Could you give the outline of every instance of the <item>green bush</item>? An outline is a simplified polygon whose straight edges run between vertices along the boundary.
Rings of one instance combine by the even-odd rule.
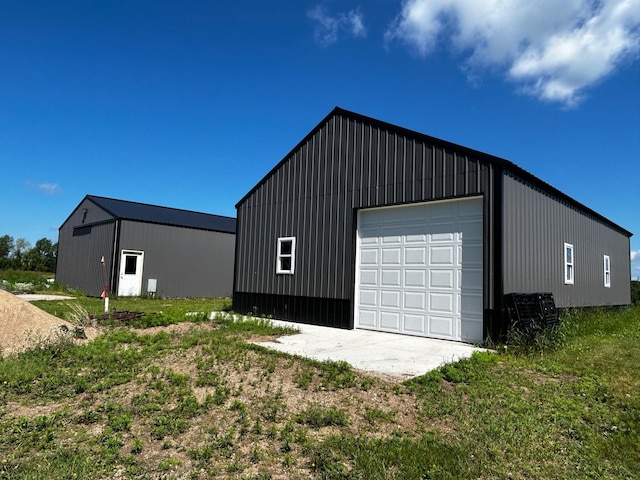
[[[631,281],[631,300],[632,304],[639,304],[640,302],[640,281]]]

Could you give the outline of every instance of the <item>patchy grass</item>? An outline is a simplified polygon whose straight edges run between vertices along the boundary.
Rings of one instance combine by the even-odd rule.
[[[538,478],[633,478],[640,475],[640,308],[569,313],[562,318],[562,339],[533,350],[501,348],[499,354],[479,353],[402,384],[361,374],[343,362],[318,362],[275,352],[254,344],[250,340],[286,333],[261,320],[238,322],[185,315],[211,308],[219,300],[124,300],[117,310],[161,311],[170,326],[109,326],[95,341],[82,345],[44,346],[0,360],[0,478],[158,478],[317,479]],[[40,304],[64,317],[69,305],[61,301]],[[102,304],[83,298],[76,300],[90,311]]]
[[[109,301],[110,311],[120,311],[141,312],[145,313],[144,317],[127,322],[128,326],[141,329],[160,326],[165,326],[183,322],[200,323],[208,321],[208,314],[212,311],[225,311],[231,309],[231,298],[158,299],[138,297],[112,297]],[[104,303],[102,299],[97,298],[79,297],[72,300],[36,301],[32,303],[47,312],[64,319],[71,320],[76,316],[79,309],[93,316],[98,316],[104,313]],[[105,320],[100,323],[104,326],[122,326],[122,322]]]
[[[15,270],[0,270],[0,288],[13,292],[32,293],[40,293],[59,294],[80,296],[81,292],[69,288],[54,281],[55,277],[55,273]]]

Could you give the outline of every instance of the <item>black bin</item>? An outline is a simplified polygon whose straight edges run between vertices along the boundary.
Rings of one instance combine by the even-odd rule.
[[[558,323],[558,314],[555,304],[554,298],[552,293],[510,293],[505,295],[505,303],[506,311],[512,326],[523,331],[531,330],[533,328],[547,328],[556,326]]]

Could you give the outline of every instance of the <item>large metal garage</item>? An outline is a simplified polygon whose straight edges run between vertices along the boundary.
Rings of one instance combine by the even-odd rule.
[[[357,237],[355,309],[355,327],[360,328],[461,341],[479,342],[483,340],[482,319],[482,200],[475,198],[394,207],[367,209],[359,212]]]
[[[559,308],[604,305],[624,305],[630,303],[629,237],[630,233],[510,161],[336,107],[239,201],[233,303],[234,311],[320,325],[351,329],[358,328],[476,343],[501,338],[512,324],[506,302],[515,294],[551,293]]]

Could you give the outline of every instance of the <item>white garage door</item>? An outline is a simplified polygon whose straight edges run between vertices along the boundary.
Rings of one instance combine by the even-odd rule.
[[[355,304],[355,326],[360,328],[470,342],[481,342],[483,338],[483,310],[482,199],[474,198],[394,207],[377,208],[360,211],[358,215],[358,232]]]

